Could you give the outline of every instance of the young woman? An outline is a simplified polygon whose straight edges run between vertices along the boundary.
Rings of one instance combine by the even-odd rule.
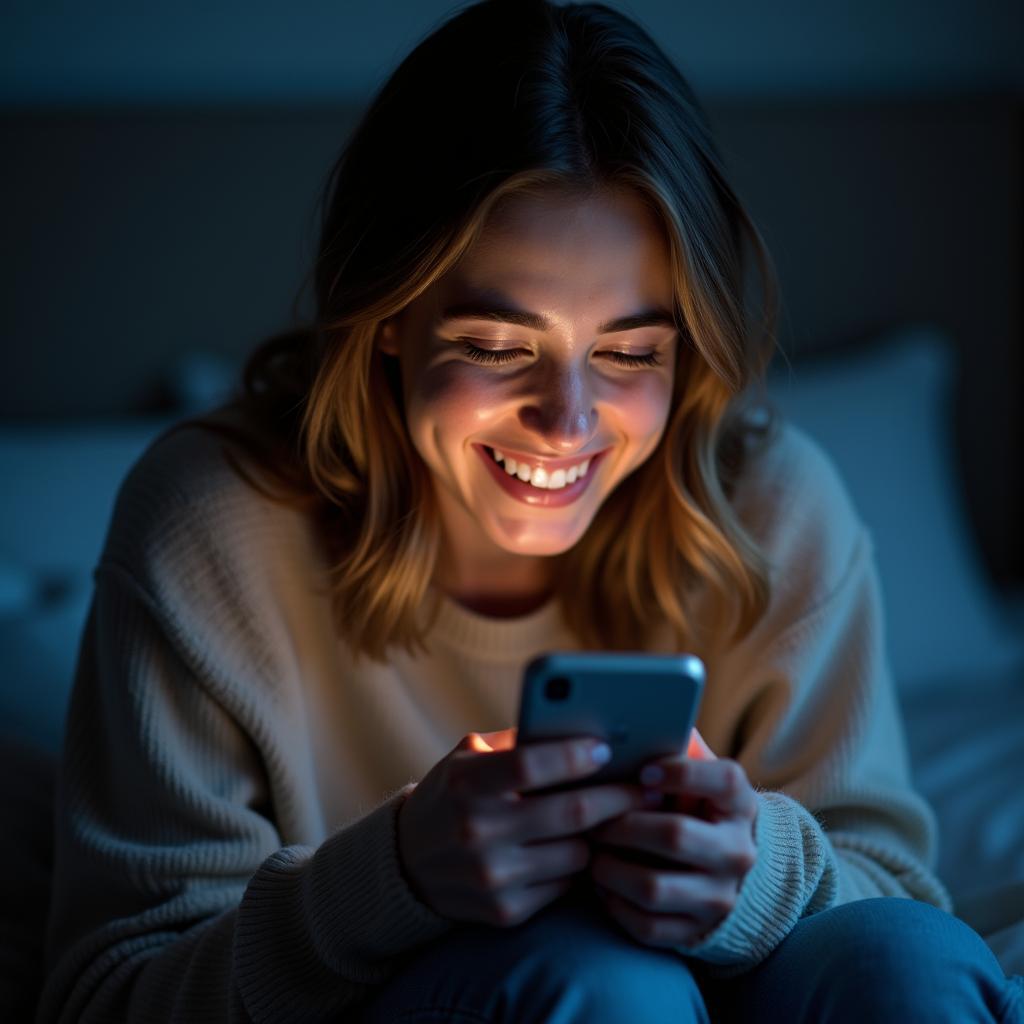
[[[978,937],[948,913],[948,897],[930,871],[935,835],[929,810],[912,791],[885,657],[879,593],[869,540],[826,456],[793,427],[766,424],[752,403],[772,348],[773,281],[757,232],[727,183],[703,114],[683,78],[641,28],[604,6],[492,0],[461,11],[414,50],[381,90],[341,155],[329,186],[316,272],[316,322],[265,344],[249,362],[243,395],[208,419],[165,434],[134,467],[119,495],[81,648],[62,768],[46,985],[39,1021],[362,1021],[1010,1020],[1021,996]],[[516,748],[512,731],[523,665],[541,651],[576,648],[696,652],[707,662],[708,686],[689,754],[663,759],[641,784],[587,785],[603,754],[596,736]],[[751,254],[762,276],[762,314],[743,305]],[[536,791],[567,779],[579,786],[551,796]]]

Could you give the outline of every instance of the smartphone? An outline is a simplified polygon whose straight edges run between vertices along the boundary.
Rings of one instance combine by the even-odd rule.
[[[691,654],[669,655],[623,652],[552,652],[533,659],[524,670],[517,733],[517,744],[587,735],[602,738],[611,746],[612,759],[582,782],[578,780],[551,788],[555,790],[607,782],[638,782],[639,771],[645,764],[664,756],[686,752],[705,681],[705,667],[700,658]]]

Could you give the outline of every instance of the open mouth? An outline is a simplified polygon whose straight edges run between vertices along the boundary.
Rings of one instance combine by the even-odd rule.
[[[589,457],[551,471],[541,466],[533,465],[525,461],[516,461],[513,457],[493,448],[485,447],[485,450],[489,453],[494,461],[504,469],[507,474],[537,489],[558,490],[575,483],[578,479],[587,475],[592,459]]]
[[[527,504],[544,507],[559,507],[572,503],[586,490],[608,449],[587,458],[564,464],[553,470],[534,464],[516,461],[511,455],[489,446],[475,444],[492,477],[505,492]]]

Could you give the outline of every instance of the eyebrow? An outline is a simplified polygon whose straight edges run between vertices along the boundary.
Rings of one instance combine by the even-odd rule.
[[[549,332],[553,325],[550,320],[539,314],[516,309],[506,305],[495,305],[488,302],[468,301],[448,306],[442,312],[438,321],[439,325],[456,319],[478,319],[513,324],[537,331]],[[617,333],[652,326],[663,326],[676,327],[675,319],[670,312],[659,308],[654,308],[605,322],[598,327],[597,334]]]

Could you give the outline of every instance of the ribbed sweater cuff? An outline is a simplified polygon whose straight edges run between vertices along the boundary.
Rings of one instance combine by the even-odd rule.
[[[436,914],[415,896],[402,874],[398,855],[396,817],[407,790],[402,790],[360,819],[330,835],[316,850],[306,846],[285,847],[266,859],[251,880],[241,902],[235,941],[235,970],[245,1003],[256,1019],[292,1019],[291,1011],[279,1016],[284,1005],[295,1012],[294,1020],[312,1019],[330,1007],[352,1003],[358,992],[383,983],[394,969],[393,959],[450,930],[452,922]]]
[[[726,976],[742,973],[765,959],[789,933],[802,916],[825,909],[836,901],[838,890],[837,864],[834,853],[819,823],[802,805],[783,793],[758,793],[759,808],[755,825],[756,861],[742,883],[737,901],[729,915],[696,946],[681,948],[680,952],[716,966],[715,975]]]
[[[414,894],[401,869],[397,836],[397,815],[408,792],[407,786],[359,821],[336,832],[323,843],[313,859],[308,892],[317,934],[329,939],[331,944],[344,950],[347,963],[355,956],[369,966],[401,955],[444,933],[453,927],[453,922],[435,913]]]

